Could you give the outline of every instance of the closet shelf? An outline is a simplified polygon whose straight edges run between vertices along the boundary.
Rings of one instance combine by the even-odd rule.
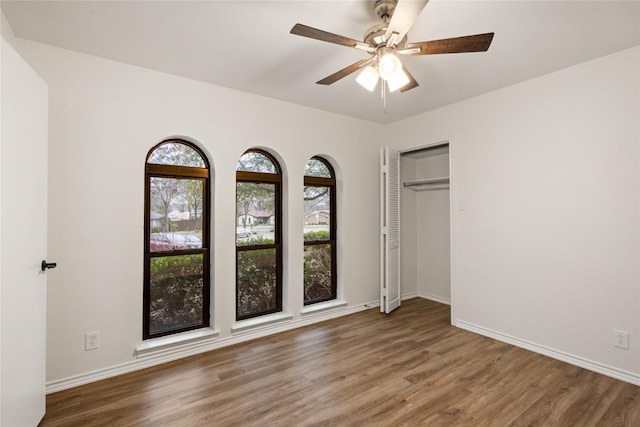
[[[437,178],[422,179],[411,181],[407,181],[403,184],[405,188],[410,188],[414,190],[435,189],[448,188],[449,181],[449,177],[441,177]]]

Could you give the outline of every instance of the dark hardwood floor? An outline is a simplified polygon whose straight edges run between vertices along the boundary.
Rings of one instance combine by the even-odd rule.
[[[49,395],[47,399],[47,414],[40,426],[351,426],[356,425],[405,426],[640,426],[640,388],[555,360],[450,326],[448,306],[420,299],[405,301],[397,311],[386,317],[375,309],[222,349]]]

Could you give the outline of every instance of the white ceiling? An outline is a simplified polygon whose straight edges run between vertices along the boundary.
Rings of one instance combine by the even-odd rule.
[[[363,0],[325,1],[11,1],[2,0],[2,9],[16,37],[32,40],[244,91],[380,123],[390,123],[490,91],[640,44],[640,1],[466,1],[430,0],[408,34],[410,42],[438,39],[487,32],[496,32],[489,52],[401,58],[421,86],[407,92],[388,94],[385,112],[379,91],[367,92],[355,82],[356,73],[329,86],[316,85],[316,81],[368,55],[358,50],[288,34],[294,23],[301,23],[361,41],[366,29],[379,22],[373,12],[373,2]]]

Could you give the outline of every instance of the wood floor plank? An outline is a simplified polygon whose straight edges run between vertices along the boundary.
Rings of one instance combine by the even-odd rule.
[[[47,413],[40,426],[120,426],[135,427],[160,426],[179,427],[202,426],[419,426],[640,426],[640,391],[638,387],[450,326],[449,306],[421,299],[408,300],[389,316],[374,309],[188,358],[49,395],[47,399]]]

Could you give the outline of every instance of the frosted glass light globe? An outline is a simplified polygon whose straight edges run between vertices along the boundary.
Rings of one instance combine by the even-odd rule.
[[[402,65],[399,59],[395,55],[388,53],[380,58],[378,66],[378,70],[381,78],[385,80],[389,80],[394,78],[398,73],[402,71]]]
[[[368,65],[359,75],[356,79],[358,83],[369,91],[373,91],[377,83],[379,78],[378,71],[374,68]]]

